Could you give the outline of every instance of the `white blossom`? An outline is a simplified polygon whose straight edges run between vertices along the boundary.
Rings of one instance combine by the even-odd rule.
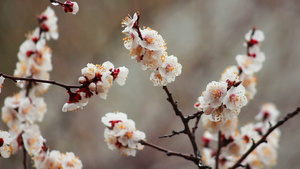
[[[140,44],[142,47],[148,50],[165,50],[165,44],[166,44],[164,40],[160,34],[158,34],[158,32],[148,27],[149,28],[142,29],[141,32],[143,40]]]
[[[251,41],[251,39],[252,39],[258,42],[264,41],[265,38],[263,32],[260,30],[255,30],[253,35],[252,36],[253,30],[250,30],[245,36],[245,40],[247,41]]]
[[[10,144],[12,140],[12,139],[9,133],[5,131],[1,131],[0,129],[0,157],[7,158],[9,158],[11,154]]]
[[[260,111],[255,117],[256,120],[263,121],[268,123],[269,122],[274,123],[276,122],[278,117],[279,117],[280,113],[279,111],[273,103],[265,103],[262,107]]]
[[[202,96],[205,102],[206,103],[213,108],[217,108],[222,104],[223,100],[227,93],[227,83],[223,82],[219,82],[213,81],[214,82],[210,82],[207,86],[206,89],[202,94]],[[205,112],[206,114],[210,114],[211,113]]]
[[[62,110],[63,112],[72,111],[78,110],[79,108],[83,109],[83,107],[87,105],[89,100],[86,96],[86,93],[82,92],[79,92],[74,95],[72,94],[69,96],[71,97],[69,101],[64,104]]]
[[[50,7],[46,7],[48,8],[39,16],[40,28],[41,33],[41,37],[45,37],[46,40],[50,40],[50,38],[57,40],[59,36],[58,31],[57,21],[58,19],[55,14],[54,10]]]
[[[126,27],[125,28],[122,32],[123,33],[127,33],[131,32],[132,29],[138,18],[137,13],[134,13],[133,17],[132,18],[129,14],[122,22],[122,27]]]
[[[127,78],[129,72],[128,68],[127,68],[123,66],[124,67],[118,67],[120,68],[116,69],[118,72],[117,76],[116,76],[115,80],[120,86],[124,85]]]
[[[105,140],[107,143],[108,147],[112,150],[116,149],[120,151],[122,155],[129,156],[135,156],[136,152],[136,150],[142,150],[144,146],[139,143],[140,140],[144,140],[146,136],[145,133],[140,131],[135,128],[135,124],[133,120],[129,119],[127,119],[127,115],[121,112],[118,112],[114,113],[107,113],[101,120],[108,128],[105,129],[104,134]]]
[[[45,143],[45,140],[41,135],[38,125],[32,125],[25,129],[23,135],[22,133],[22,137],[23,143],[25,148],[29,154],[29,155],[34,156],[39,155],[37,154],[41,151],[44,141]]]
[[[83,166],[81,160],[80,161],[79,157],[76,157],[73,152],[68,152],[66,153],[61,155],[62,160],[61,161],[62,165],[61,165],[63,169],[81,169]]]

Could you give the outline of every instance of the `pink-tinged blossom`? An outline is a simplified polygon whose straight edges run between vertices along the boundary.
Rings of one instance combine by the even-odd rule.
[[[12,140],[12,139],[9,133],[5,131],[1,131],[0,129],[0,157],[7,158],[9,158],[11,154],[10,144]]]
[[[0,92],[1,94],[1,90],[2,90],[5,78],[2,76],[0,76]]]
[[[140,131],[135,128],[135,123],[132,119],[127,119],[127,115],[125,113],[117,112],[115,113],[107,113],[101,120],[107,127],[104,132],[105,141],[106,141],[109,148],[109,149],[113,150],[115,149],[119,150],[122,155],[127,156],[135,156],[136,152],[136,150],[142,150],[144,146],[139,143],[140,140],[144,140],[146,136],[144,132]]]

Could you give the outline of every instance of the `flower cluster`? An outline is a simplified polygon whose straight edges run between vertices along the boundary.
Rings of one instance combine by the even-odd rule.
[[[125,113],[119,112],[115,112],[117,113],[108,113],[104,116],[102,117],[102,121],[107,127],[104,132],[104,136],[108,146],[110,150],[118,149],[121,153],[122,155],[129,156],[135,156],[136,152],[136,150],[142,150],[144,146],[139,143],[140,140],[145,140],[146,136],[144,132],[140,131],[135,128],[135,123],[132,119],[127,119],[127,115]]]
[[[58,169],[56,168],[68,169],[72,168],[73,169],[81,169],[83,166],[81,160],[80,161],[79,157],[75,156],[73,152],[61,153],[58,151],[54,150],[50,151],[44,146],[38,156],[36,156],[33,158],[34,162],[34,165],[39,169]]]
[[[63,112],[76,110],[82,108],[88,104],[88,99],[94,95],[97,95],[102,98],[106,99],[109,89],[112,85],[112,81],[116,81],[120,86],[124,85],[129,71],[126,67],[122,67],[114,68],[114,66],[111,62],[107,61],[100,65],[95,65],[90,63],[85,67],[81,70],[82,76],[79,77],[78,82],[82,85],[80,89],[77,89],[75,93],[68,91],[69,95],[69,99],[67,103],[65,103],[62,109]]]
[[[175,81],[175,77],[180,75],[182,67],[180,63],[178,63],[177,57],[171,55],[169,56],[166,51],[166,44],[164,40],[160,34],[156,31],[148,27],[149,28],[139,29],[139,13],[135,13],[133,17],[128,16],[122,21],[122,26],[126,28],[122,31],[127,37],[123,39],[124,41],[124,45],[126,49],[130,50],[130,54],[131,58],[136,60],[141,66],[142,70],[151,70],[153,71],[149,79],[154,83],[154,86],[164,86],[171,82]]]
[[[208,84],[205,91],[202,94],[198,99],[199,100],[195,103],[195,107],[199,110],[204,111],[205,115],[208,115],[211,121],[225,121],[234,117],[239,114],[241,107],[245,106],[247,102],[247,98],[245,95],[245,89],[241,83],[240,81],[232,81],[228,80],[225,82],[222,81],[218,82],[214,81]]]
[[[71,13],[75,15],[79,10],[79,6],[78,6],[77,2],[70,1],[66,1],[63,3],[60,2],[56,0],[49,0],[53,3],[51,4],[55,6],[59,5],[62,6],[65,12],[67,13]]]
[[[51,49],[46,45],[46,40],[50,40],[50,36],[53,39],[58,39],[57,24],[57,18],[53,10],[48,6],[47,10],[37,17],[39,21],[39,26],[32,32],[27,35],[27,39],[21,44],[18,55],[19,62],[16,64],[16,68],[14,72],[14,76],[19,77],[30,77],[40,79],[49,80],[49,73],[52,69],[52,65],[51,61],[52,53]],[[33,86],[37,93],[41,93],[45,92],[48,88],[50,84],[40,83],[35,83],[20,81],[18,84],[18,86],[24,89],[29,85]]]
[[[4,106],[2,108],[2,120],[6,123],[10,130],[11,129],[17,131],[20,127],[20,125],[24,123],[33,124],[37,122],[41,122],[42,121],[47,109],[43,97],[39,97],[35,96],[32,92],[27,96],[26,97],[26,92],[27,91],[23,90],[18,93],[14,95],[11,97],[7,97],[4,102]]]
[[[245,36],[245,41],[244,46],[246,46],[247,50],[247,55],[238,55],[236,56],[236,60],[238,64],[238,67],[241,81],[243,82],[243,86],[245,87],[246,91],[246,95],[248,99],[253,99],[253,98],[256,93],[256,77],[254,73],[258,72],[262,67],[262,65],[265,59],[265,57],[264,53],[260,51],[260,46],[259,48],[260,42],[264,41],[264,35],[262,31],[255,28],[254,28],[248,32]]]
[[[276,121],[279,114],[279,112],[274,105],[270,103],[265,103],[256,118],[258,121],[255,123],[250,123],[240,128],[240,131],[237,130],[237,125],[230,124],[231,122],[224,125],[224,122],[212,122],[217,126],[221,126],[219,130],[224,131],[223,126],[227,126],[231,126],[226,134],[222,134],[221,139],[221,152],[219,160],[220,168],[230,168],[240,157],[243,154],[252,146],[254,140],[256,143],[264,133],[265,134],[270,127],[269,122]],[[250,169],[254,169],[269,168],[276,164],[277,156],[277,151],[280,134],[281,134],[279,129],[275,129],[267,138],[268,144],[263,144],[259,146],[243,161],[243,165]],[[203,152],[203,161],[206,165],[215,166],[215,160],[216,150],[211,147],[211,141],[217,141],[216,130],[207,130],[202,138],[205,149],[204,147]]]
[[[0,152],[1,156],[6,158],[9,157],[10,153],[14,154],[23,149],[29,154],[34,162],[37,169],[43,169],[47,168],[51,169],[62,168],[82,168],[81,161],[71,153],[62,154],[57,151],[50,151],[48,147],[45,144],[46,140],[42,136],[39,127],[36,123],[42,121],[47,110],[47,106],[43,97],[37,97],[47,90],[49,85],[44,83],[37,83],[33,81],[19,81],[17,85],[21,87],[21,91],[5,99],[2,109],[2,119],[7,125],[9,129],[9,133],[5,132],[0,132]],[[49,6],[47,10],[38,16],[39,26],[31,33],[27,37],[20,47],[18,55],[19,62],[17,63],[17,67],[14,73],[16,77],[29,78],[33,78],[45,80],[49,80],[49,73],[52,69],[51,56],[51,52],[50,48],[46,46],[46,40],[54,39],[58,39],[57,24],[56,26],[57,18],[53,10]],[[1,87],[5,77],[1,76],[0,81]]]
[[[211,120],[215,122],[220,120],[225,121],[234,117],[239,114],[241,108],[247,104],[248,100],[253,98],[256,92],[256,78],[253,73],[260,70],[265,57],[261,51],[260,53],[259,42],[264,41],[264,36],[262,31],[254,29],[249,31],[245,36],[246,42],[245,44],[247,48],[247,55],[237,55],[236,59],[239,66],[230,66],[223,72],[219,82],[215,81],[212,82],[207,85],[206,89],[198,99],[194,106],[199,110],[204,112]]]

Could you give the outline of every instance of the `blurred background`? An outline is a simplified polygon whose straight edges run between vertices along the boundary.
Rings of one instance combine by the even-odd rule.
[[[130,169],[146,168],[153,169],[186,168],[195,168],[193,163],[177,157],[168,157],[164,154],[148,147],[138,152],[136,157],[123,157],[116,151],[109,150],[104,140],[104,126],[101,122],[101,118],[106,112],[121,111],[127,113],[130,119],[134,120],[138,129],[146,133],[148,141],[169,149],[186,153],[191,153],[192,149],[187,137],[182,135],[171,138],[159,139],[158,136],[171,133],[172,130],[179,130],[183,128],[180,119],[175,116],[171,106],[166,100],[166,95],[161,87],[154,87],[149,78],[151,72],[141,70],[136,61],[130,59],[129,52],[124,48],[121,22],[128,14],[133,15],[137,10],[141,14],[140,25],[150,27],[160,33],[167,43],[167,52],[176,56],[183,67],[183,71],[176,81],[168,86],[178,101],[180,109],[187,115],[195,112],[194,104],[208,83],[219,78],[224,69],[231,65],[236,65],[235,56],[239,54],[245,54],[246,50],[243,46],[244,36],[254,25],[265,32],[265,40],[260,48],[265,52],[266,60],[262,69],[257,75],[258,81],[256,97],[242,110],[239,116],[239,122],[241,126],[252,121],[264,102],[274,102],[282,113],[281,117],[295,109],[300,103],[300,1],[294,0],[285,1],[277,0],[254,0],[250,1],[230,0],[184,0],[77,0],[80,9],[77,15],[65,14],[60,6],[52,6],[58,18],[59,31],[60,35],[57,41],[51,40],[48,44],[53,50],[51,79],[68,84],[78,84],[77,80],[83,67],[88,63],[101,64],[105,61],[111,61],[116,67],[125,66],[130,70],[128,78],[125,85],[121,87],[114,83],[106,101],[94,96],[84,109],[65,113],[60,110],[69,97],[64,89],[56,86],[51,86],[48,92],[44,94],[48,110],[40,127],[43,136],[52,150],[58,150],[62,152],[73,152],[82,160],[84,168],[93,169],[113,169],[117,168]],[[25,39],[25,34],[37,27],[36,15],[45,10],[47,6],[51,6],[50,2],[46,0],[1,0],[0,7],[0,71],[12,75],[15,68],[19,47]],[[276,169],[289,168],[300,168],[300,135],[299,122],[299,115],[289,121],[280,128],[282,132]],[[20,152],[8,159],[0,159],[0,169],[22,168],[22,153]],[[19,90],[12,81],[6,80],[0,98],[0,106],[3,106],[4,99]],[[197,139],[199,146],[203,130],[200,122],[197,132]],[[7,126],[0,120],[0,130],[7,130]]]

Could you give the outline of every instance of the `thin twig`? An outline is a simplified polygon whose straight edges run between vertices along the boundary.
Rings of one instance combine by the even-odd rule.
[[[17,80],[22,80],[30,82],[46,83],[59,86],[64,88],[68,90],[68,91],[72,88],[82,88],[82,85],[68,85],[54,81],[55,80],[45,80],[32,78],[18,77],[8,75],[1,73],[0,72],[0,76],[2,76],[8,79],[10,79],[14,81],[15,82],[19,81]]]
[[[218,133],[218,146],[216,155],[215,160],[216,161],[215,164],[215,169],[218,169],[219,167],[219,157],[221,152],[222,144],[222,139],[221,141],[222,137],[222,133],[220,130]]]
[[[197,112],[191,115],[189,115],[186,117],[184,117],[188,120],[190,120],[198,117],[199,116],[200,116],[205,112],[201,111],[197,111]]]
[[[142,140],[140,140],[139,143],[141,143],[143,145],[148,146],[162,152],[166,153],[167,156],[176,156],[181,157],[187,160],[192,161],[198,160],[199,159],[192,154],[188,154],[172,151],[156,145],[146,141]],[[199,169],[210,169],[212,168],[208,166],[204,166],[200,165],[202,166],[198,165]]]
[[[23,146],[23,163],[24,169],[27,169],[27,154],[24,144]]]
[[[202,166],[202,158],[196,142],[195,140],[195,136],[193,135],[189,126],[188,123],[190,119],[189,118],[185,118],[183,114],[179,108],[178,109],[177,101],[174,101],[173,96],[172,98],[172,93],[168,90],[167,86],[163,86],[163,88],[165,91],[168,97],[167,99],[171,104],[176,115],[179,116],[182,121],[183,125],[184,123],[184,128],[185,134],[187,134],[189,138],[193,148],[194,154],[196,158],[195,158],[194,162],[200,169],[200,166]]]
[[[188,154],[172,151],[169,150],[153,144],[143,140],[138,141],[143,145],[148,146],[160,151],[165,152],[167,156],[178,156],[191,161],[193,161],[197,158],[192,154]]]
[[[277,128],[282,125],[291,118],[292,118],[300,112],[300,108],[299,106],[296,110],[286,115],[283,119],[279,121],[273,126],[268,129],[267,134],[266,132],[256,144],[253,140],[253,144],[252,145],[244,155],[229,169],[234,169],[240,166],[243,161],[251,152],[255,150],[255,148],[259,146],[262,143],[266,142],[266,138],[267,138],[269,134]]]
[[[173,134],[171,134],[160,136],[158,137],[160,138],[173,137],[171,136],[178,135],[186,132],[184,131],[186,130],[177,131],[173,130],[172,133]]]
[[[201,113],[196,116],[196,120],[193,128],[192,128],[192,133],[195,136],[195,133],[198,127],[198,124],[201,117],[204,112],[202,111],[200,112]],[[198,112],[197,113],[198,113]]]

